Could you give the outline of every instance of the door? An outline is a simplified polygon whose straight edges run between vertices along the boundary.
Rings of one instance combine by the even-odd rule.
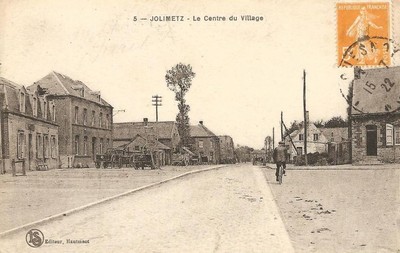
[[[374,125],[367,125],[366,128],[366,132],[367,132],[366,136],[367,146],[367,156],[377,156],[377,127]]]

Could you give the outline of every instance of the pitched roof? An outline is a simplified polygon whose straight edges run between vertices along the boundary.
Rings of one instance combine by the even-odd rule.
[[[399,97],[400,93],[400,67],[391,67],[389,68],[379,68],[359,70],[361,69],[355,69],[355,76],[357,76],[354,81],[353,98],[352,102],[355,109],[352,110],[352,114],[357,115],[365,113],[384,113],[400,109],[400,101]]]
[[[100,97],[100,100],[99,97],[100,93],[92,90],[85,84],[79,80],[75,80],[65,75],[53,71],[47,75],[30,86],[28,88],[32,90],[37,90],[37,86],[40,85],[40,87],[46,89],[48,94],[57,95],[71,95],[77,97],[81,97],[88,100],[107,106],[112,106]],[[84,93],[84,97],[81,96],[82,88]]]
[[[197,124],[199,125],[191,125],[190,128],[190,136],[193,137],[217,137],[215,134],[202,124]]]
[[[114,130],[113,134],[115,140],[122,139],[130,139],[135,138],[136,135],[140,135],[145,136],[147,131],[144,125],[144,122],[126,122],[122,123],[114,123]],[[158,139],[171,139],[173,136],[174,129],[176,126],[174,121],[165,121],[161,122],[148,122],[148,126],[153,128],[155,133],[158,137]]]
[[[347,140],[348,138],[348,128],[344,127],[338,127],[336,128],[319,128],[324,136],[326,137],[328,141],[339,142],[343,140]],[[333,141],[332,139],[333,137]]]
[[[136,135],[134,139],[128,142],[118,141],[117,142],[117,143],[113,145],[116,148],[121,147],[125,148],[129,148],[130,150],[134,150],[136,145],[137,146],[145,147],[147,146],[147,142],[145,138],[144,137],[140,135]],[[158,141],[156,141],[156,149],[161,150],[170,150],[170,148],[162,143]],[[119,144],[121,145],[119,146],[115,146]]]

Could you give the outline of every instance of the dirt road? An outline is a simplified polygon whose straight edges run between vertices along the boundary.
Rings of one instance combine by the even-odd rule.
[[[293,252],[293,248],[271,193],[261,169],[248,165],[228,167],[201,173],[174,181],[121,198],[46,224],[36,228],[43,231],[45,242],[40,248],[39,252]],[[9,237],[0,239],[1,251],[8,252],[37,252],[38,250],[28,246],[25,240],[27,231],[22,231]],[[71,243],[67,240],[79,240]]]

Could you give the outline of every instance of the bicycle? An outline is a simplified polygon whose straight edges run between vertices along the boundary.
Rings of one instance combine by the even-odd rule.
[[[283,169],[283,164],[281,164],[279,165],[278,176],[278,180],[279,184],[282,184],[283,175],[283,171],[284,167]]]

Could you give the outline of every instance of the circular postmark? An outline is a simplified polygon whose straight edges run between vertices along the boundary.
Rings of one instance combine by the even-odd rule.
[[[32,229],[28,231],[26,235],[26,242],[30,247],[37,248],[41,246],[44,242],[44,236],[42,232],[38,229]]]

